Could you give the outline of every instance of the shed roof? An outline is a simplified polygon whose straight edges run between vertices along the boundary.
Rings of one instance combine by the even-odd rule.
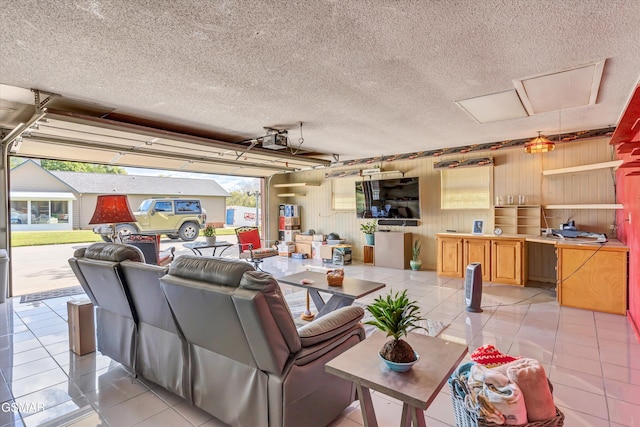
[[[104,174],[62,171],[49,171],[54,175],[74,189],[79,194],[107,194],[111,193],[138,194],[161,196],[212,196],[227,197],[231,195],[225,190],[213,179],[201,179],[181,178],[135,175]]]

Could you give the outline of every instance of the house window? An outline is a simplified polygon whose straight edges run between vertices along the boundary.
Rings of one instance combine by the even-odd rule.
[[[50,201],[51,211],[51,220],[55,219],[57,223],[69,223],[69,214],[68,210],[69,202],[67,201]]]
[[[69,201],[62,201],[34,200],[32,201],[11,201],[11,224],[44,224],[69,223]]]
[[[11,224],[29,224],[29,218],[28,201],[11,201],[11,215],[10,220]]]
[[[35,217],[32,223],[39,224],[45,224],[49,222],[50,214],[49,201],[32,201],[31,206],[32,218]]]

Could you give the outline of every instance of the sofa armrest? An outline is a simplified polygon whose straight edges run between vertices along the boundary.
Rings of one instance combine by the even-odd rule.
[[[322,317],[299,328],[298,331],[302,347],[310,347],[322,342],[330,340],[343,334],[351,329],[358,324],[365,314],[363,308],[355,306],[344,307],[329,313]]]
[[[292,364],[303,366],[313,362],[328,354],[339,354],[361,341],[365,339],[365,330],[360,321],[365,313],[361,307],[345,307],[330,313],[298,329],[302,346],[301,350],[296,354]]]

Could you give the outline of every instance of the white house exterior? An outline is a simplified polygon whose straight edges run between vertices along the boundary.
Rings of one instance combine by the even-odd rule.
[[[155,197],[187,197],[200,199],[207,213],[207,222],[212,222],[221,226],[225,223],[226,201],[230,194],[213,180],[132,175],[102,174],[59,171],[47,171],[34,161],[28,160],[11,170],[10,178],[11,224],[12,230],[56,230],[89,229],[93,227],[88,224],[94,211],[98,194],[127,194],[131,208],[135,210],[144,199]]]

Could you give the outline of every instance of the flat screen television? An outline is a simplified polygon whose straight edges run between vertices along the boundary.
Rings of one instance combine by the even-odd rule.
[[[412,178],[387,179],[379,180],[368,180],[366,179],[355,183],[356,201],[357,218],[387,218],[410,219],[420,219],[420,202],[419,179],[416,177]]]

